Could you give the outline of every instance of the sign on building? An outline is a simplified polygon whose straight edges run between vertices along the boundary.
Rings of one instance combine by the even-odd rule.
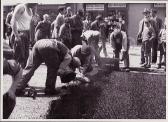
[[[110,8],[118,7],[116,8],[120,7],[124,7],[125,8],[126,7],[126,3],[109,3],[108,6]]]
[[[154,7],[166,7],[166,4],[164,3],[154,3]]]
[[[86,11],[103,11],[104,9],[104,4],[86,4]]]

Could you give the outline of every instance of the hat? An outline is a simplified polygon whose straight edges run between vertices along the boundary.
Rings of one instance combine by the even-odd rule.
[[[83,45],[81,49],[81,53],[84,55],[88,55],[87,56],[91,54],[91,47],[87,45]]]
[[[150,12],[150,10],[146,8],[145,8],[143,12],[143,14],[151,13]]]

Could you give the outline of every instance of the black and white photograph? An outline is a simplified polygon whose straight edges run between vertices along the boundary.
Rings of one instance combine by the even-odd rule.
[[[32,120],[37,121],[44,120],[48,121],[73,120],[77,121],[82,120],[106,120],[145,120],[166,120],[166,45],[168,37],[166,27],[168,22],[166,9],[168,5],[168,1],[149,1],[99,0],[95,1],[83,0],[62,1],[54,0],[2,0],[1,9],[1,81],[1,119],[5,121],[9,120],[14,121],[21,120],[28,121]]]

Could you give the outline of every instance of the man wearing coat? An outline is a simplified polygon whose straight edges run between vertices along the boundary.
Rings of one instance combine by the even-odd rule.
[[[83,23],[82,19],[83,15],[83,11],[82,10],[78,10],[77,14],[72,16],[70,19],[71,19],[71,23],[70,24],[71,28],[72,40],[72,47],[76,46],[77,45],[81,45],[82,43],[81,37],[80,37],[82,33],[83,29]]]
[[[144,17],[139,23],[139,29],[138,34],[138,38],[142,38],[142,34],[144,29],[144,21],[145,19],[149,20],[150,25],[154,28],[155,31],[156,29],[156,25],[154,21],[150,19],[150,10],[146,8],[145,8],[143,12]],[[144,64],[145,62],[144,52],[141,48],[141,60],[140,64]]]

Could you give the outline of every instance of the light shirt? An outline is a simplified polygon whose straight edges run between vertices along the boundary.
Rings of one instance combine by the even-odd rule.
[[[30,13],[31,11],[30,16],[27,11],[27,7],[23,4],[21,4],[17,6],[14,11],[14,16],[16,11],[17,13],[18,9],[19,9],[23,7],[24,7],[24,11],[22,15],[16,18],[15,18],[17,26],[17,30],[19,31],[28,30],[30,29],[30,23],[33,15],[32,10],[33,9],[28,8],[30,11]],[[13,24],[14,20],[14,18],[13,16],[11,21],[12,21]]]

